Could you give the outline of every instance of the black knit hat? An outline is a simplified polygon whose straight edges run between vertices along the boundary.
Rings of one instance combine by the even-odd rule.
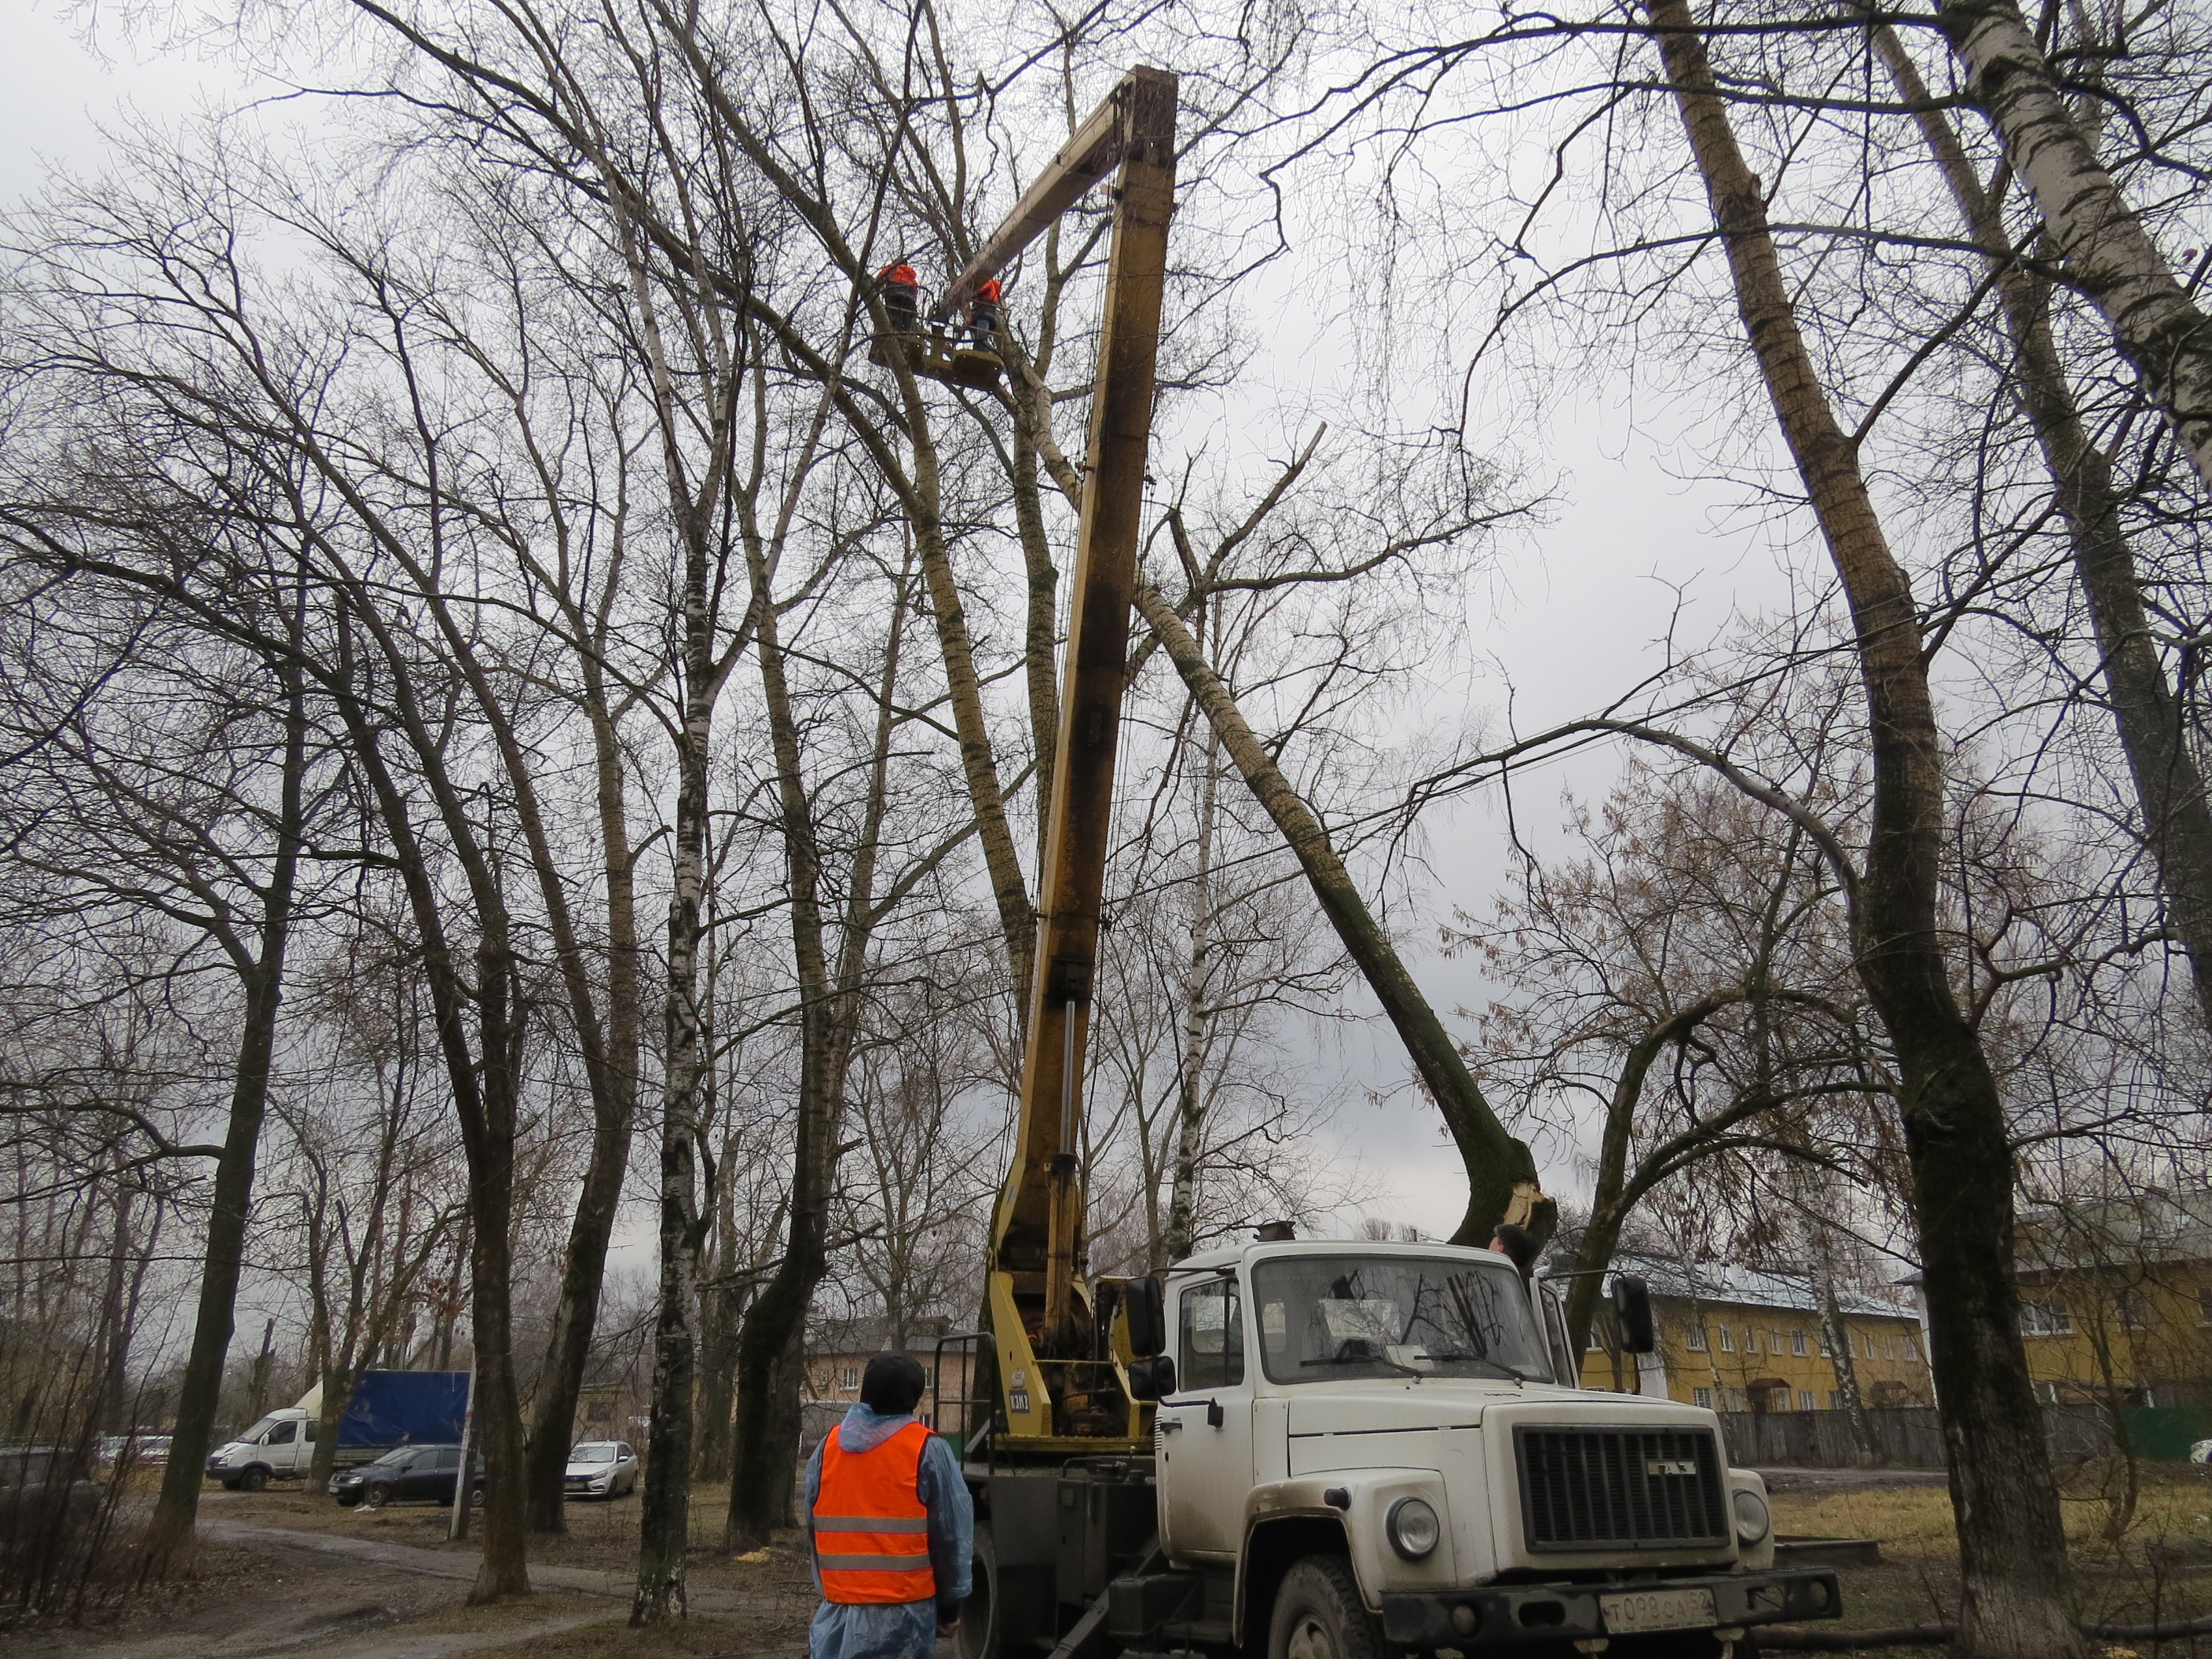
[[[860,1401],[879,1413],[896,1416],[913,1413],[926,1388],[922,1366],[910,1354],[887,1350],[873,1356],[867,1364],[860,1385]]]

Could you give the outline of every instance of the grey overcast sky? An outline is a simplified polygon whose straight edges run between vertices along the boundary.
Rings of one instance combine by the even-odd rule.
[[[1639,409],[1638,430],[1599,394],[1565,403],[1542,431],[1521,434],[1523,450],[1546,456],[1560,490],[1548,524],[1510,546],[1495,591],[1473,597],[1466,620],[1469,656],[1496,665],[1441,695],[1466,701],[1468,713],[1500,715],[1510,685],[1516,726],[1526,732],[1589,708],[1657,662],[1654,641],[1683,586],[1691,636],[1709,637],[1737,605],[1755,609],[1780,589],[1777,557],[1759,534],[1721,528],[1733,496],[1722,486],[1671,477],[1648,409]],[[162,121],[204,107],[237,108],[255,89],[220,58],[150,52],[105,28],[96,52],[81,42],[78,17],[55,6],[8,0],[0,70],[0,198],[13,202],[35,190],[50,164],[96,173],[106,149],[100,131],[134,110]],[[1449,1231],[1464,1200],[1464,1183],[1433,1115],[1405,1084],[1409,1071],[1389,1028],[1378,1019],[1325,1040],[1318,1060],[1346,1085],[1341,1142],[1367,1166],[1377,1196],[1366,1211],[1435,1234]],[[1427,824],[1430,915],[1482,908],[1504,873],[1504,826],[1493,800],[1468,799]],[[1316,311],[1288,296],[1270,306],[1262,293],[1260,307],[1273,313],[1270,370],[1280,389],[1296,393],[1299,378],[1343,369],[1346,357],[1310,337]],[[1605,787],[1612,762],[1595,757],[1531,776],[1516,795],[1523,832],[1549,836],[1563,784],[1590,795]],[[1470,964],[1443,960],[1423,930],[1405,939],[1415,971],[1441,1010],[1480,1005],[1486,992]],[[1547,1188],[1572,1194],[1585,1183],[1571,1157],[1554,1153],[1546,1171]],[[1379,1106],[1362,1097],[1368,1090],[1386,1094]]]

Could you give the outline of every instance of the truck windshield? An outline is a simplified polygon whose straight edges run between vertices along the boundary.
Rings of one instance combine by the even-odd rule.
[[[1549,1370],[1528,1304],[1510,1267],[1494,1268],[1462,1260],[1373,1255],[1284,1256],[1258,1263],[1252,1273],[1265,1369],[1271,1380],[1290,1384],[1356,1376],[1487,1376],[1550,1381]]]

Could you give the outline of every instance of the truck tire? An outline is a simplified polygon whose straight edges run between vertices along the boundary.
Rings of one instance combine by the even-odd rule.
[[[248,1492],[258,1492],[267,1489],[271,1472],[265,1467],[256,1465],[243,1470],[235,1485]]]
[[[995,1552],[988,1524],[977,1525],[974,1535],[970,1595],[962,1607],[961,1619],[954,1641],[957,1659],[1000,1659],[1000,1633],[999,1628],[998,1569]]]
[[[1338,1555],[1312,1555],[1296,1562],[1285,1576],[1277,1591],[1270,1624],[1267,1659],[1385,1659],[1385,1649],[1379,1632],[1365,1608],[1348,1561]]]

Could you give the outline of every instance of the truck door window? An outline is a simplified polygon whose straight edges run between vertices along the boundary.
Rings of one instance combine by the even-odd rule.
[[[297,1427],[293,1421],[284,1421],[276,1425],[269,1431],[264,1443],[272,1447],[294,1443]]]
[[[1234,1279],[1224,1278],[1187,1289],[1180,1303],[1180,1349],[1177,1388],[1181,1393],[1241,1384],[1244,1376],[1244,1344],[1240,1299]]]

